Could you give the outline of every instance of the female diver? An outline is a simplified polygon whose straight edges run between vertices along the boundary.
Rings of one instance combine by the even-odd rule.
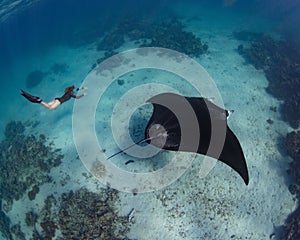
[[[44,107],[50,110],[52,110],[56,108],[63,103],[71,99],[71,98],[75,98],[78,99],[88,94],[84,93],[80,95],[75,95],[74,88],[76,92],[77,91],[82,90],[87,90],[87,88],[85,87],[77,88],[75,89],[74,85],[71,86],[67,87],[64,92],[64,95],[58,98],[56,98],[48,103],[45,102],[39,97],[31,95],[23,90],[21,88],[21,95],[31,102],[40,104]]]

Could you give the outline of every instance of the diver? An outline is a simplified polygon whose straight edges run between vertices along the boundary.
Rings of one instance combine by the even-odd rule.
[[[84,93],[80,95],[75,95],[74,89],[76,91],[82,90],[87,90],[87,87],[76,88],[76,90],[75,89],[74,85],[71,86],[67,87],[64,92],[64,95],[58,98],[53,99],[53,100],[48,103],[45,102],[39,97],[31,95],[23,90],[21,88],[21,95],[25,97],[28,100],[33,103],[38,103],[42,105],[44,107],[50,110],[53,110],[63,103],[73,98],[79,99],[80,98],[87,95],[88,94]]]

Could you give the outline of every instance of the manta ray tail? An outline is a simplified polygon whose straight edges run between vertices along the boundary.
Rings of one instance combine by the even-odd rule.
[[[150,140],[150,138],[146,138],[148,139],[143,139],[137,142],[136,142],[129,146],[124,149],[120,150],[120,151],[115,153],[107,158],[107,160],[108,160],[113,157],[122,153],[128,149],[131,148],[136,145],[147,141],[148,140]]]

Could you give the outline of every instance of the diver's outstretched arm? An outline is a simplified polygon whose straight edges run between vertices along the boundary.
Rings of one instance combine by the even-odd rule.
[[[84,93],[75,97],[77,99],[81,98],[87,95],[87,93]]]
[[[89,88],[85,87],[81,87],[76,89],[78,91],[83,90],[87,90]]]

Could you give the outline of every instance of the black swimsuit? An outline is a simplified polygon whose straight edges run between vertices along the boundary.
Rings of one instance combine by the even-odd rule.
[[[73,91],[68,91],[70,92],[66,92],[63,96],[59,98],[54,98],[57,100],[62,104],[63,103],[71,99],[72,98],[76,98],[76,96]]]

